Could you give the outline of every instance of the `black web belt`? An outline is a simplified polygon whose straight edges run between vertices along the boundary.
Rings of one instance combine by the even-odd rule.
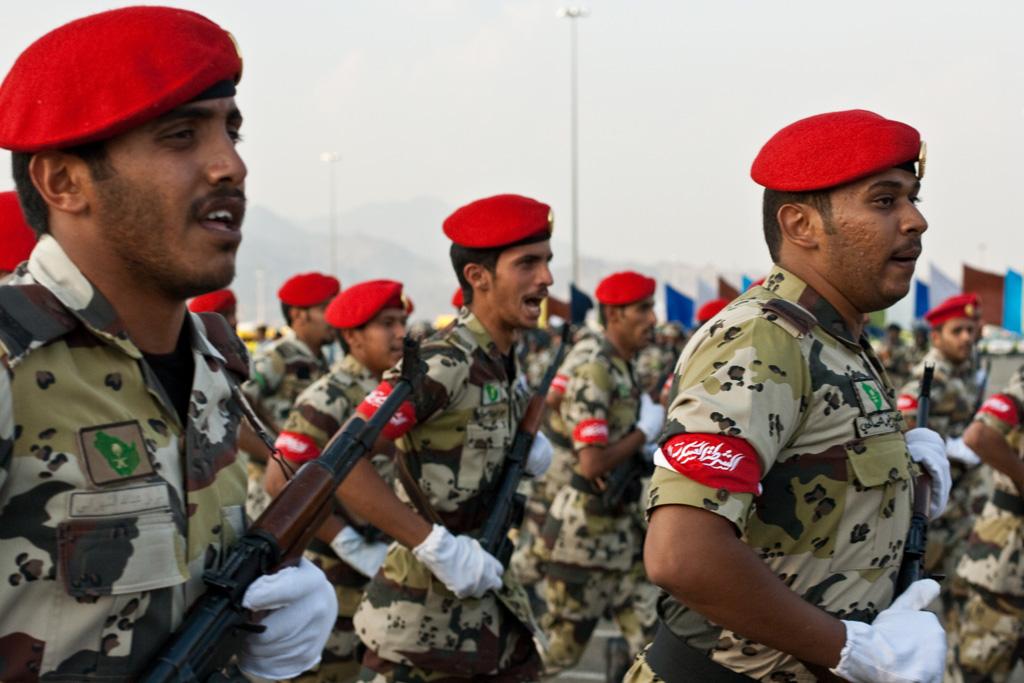
[[[1024,501],[1020,497],[1001,490],[994,490],[992,497],[992,504],[1001,510],[1020,516],[1024,516]]]
[[[655,637],[645,656],[648,666],[662,679],[667,683],[750,683],[752,679],[718,664],[702,653],[686,643],[672,632],[664,622],[659,622]]]

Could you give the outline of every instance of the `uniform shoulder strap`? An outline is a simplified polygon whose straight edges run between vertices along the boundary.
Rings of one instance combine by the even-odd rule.
[[[765,319],[778,325],[795,337],[802,337],[810,333],[817,324],[817,320],[812,314],[796,303],[780,298],[775,298],[761,303],[762,314]]]
[[[244,344],[238,337],[225,318],[217,312],[202,312],[197,314],[201,318],[206,332],[206,336],[212,346],[224,357],[226,369],[231,372],[235,379],[241,383],[248,379],[250,371],[249,354]]]
[[[80,324],[78,320],[51,291],[41,284],[11,284],[0,286],[0,344],[6,352],[8,364],[13,367],[26,357],[31,351],[67,334]]]

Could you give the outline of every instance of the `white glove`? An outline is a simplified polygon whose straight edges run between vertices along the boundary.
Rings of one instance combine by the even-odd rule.
[[[337,615],[337,597],[334,589],[321,570],[304,557],[297,566],[285,568],[273,574],[262,576],[251,584],[243,598],[243,607],[255,611],[272,610],[259,621],[266,627],[263,632],[248,635],[238,656],[238,666],[244,672],[254,676],[276,680],[292,678],[317,665]]]
[[[846,628],[846,642],[841,652],[839,664],[831,671],[844,679],[858,683],[941,683],[944,671],[946,644],[945,632],[934,614],[923,610],[940,592],[939,584],[929,578],[915,582],[870,624],[854,621],[843,621]]]
[[[659,435],[665,420],[665,410],[663,406],[654,402],[648,394],[644,393],[641,397],[639,416],[635,427],[645,434],[645,442],[653,442]]]
[[[952,483],[949,462],[946,456],[946,444],[937,433],[927,428],[915,428],[907,432],[905,436],[908,450],[913,461],[922,465],[931,476],[931,499],[928,513],[929,519],[934,519],[941,515],[947,504]]]
[[[550,465],[553,457],[553,448],[549,440],[543,432],[538,431],[535,436],[529,452],[525,466],[525,470],[528,475],[535,477],[539,476],[545,473]]]
[[[464,535],[454,536],[443,526],[435,524],[427,538],[413,549],[414,555],[446,586],[459,598],[480,597],[490,590],[497,590],[502,584],[501,578],[504,569],[499,561],[483,549],[477,540]]]
[[[945,442],[947,458],[961,463],[968,467],[973,467],[979,465],[981,461],[980,457],[965,443],[962,437],[952,438],[947,437]]]
[[[357,531],[350,526],[346,526],[331,542],[330,546],[338,557],[364,575],[372,578],[383,563],[388,550],[388,544],[378,542],[370,543]]]

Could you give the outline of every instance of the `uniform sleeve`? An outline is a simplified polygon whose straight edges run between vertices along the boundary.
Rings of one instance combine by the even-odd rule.
[[[561,405],[561,413],[567,428],[571,431],[574,447],[577,451],[589,446],[603,446],[607,444],[609,435],[608,416],[612,390],[612,380],[606,365],[596,359],[576,367],[567,385],[566,396]]]
[[[1019,428],[1024,417],[1024,365],[1015,374],[1008,385],[1002,392],[992,395],[983,403],[974,419],[983,423],[1006,437]]]
[[[341,391],[332,391],[326,376],[305,389],[298,397],[277,439],[275,445],[284,457],[293,462],[301,463],[318,457],[328,441],[341,427],[354,411],[355,407]]]
[[[760,481],[796,432],[811,394],[810,374],[798,340],[788,330],[760,316],[715,328],[694,343],[700,344],[688,354],[684,353],[676,369],[675,394],[668,411],[665,429],[660,440],[662,447],[655,455],[657,470],[652,484],[650,508],[668,504],[683,504],[708,509],[726,517],[742,531]]]
[[[404,435],[416,425],[427,421],[442,411],[451,403],[458,400],[465,392],[469,374],[470,361],[463,352],[446,344],[432,344],[420,348],[420,361],[425,365],[422,385],[396,411],[382,433],[388,439],[395,440]],[[360,415],[368,420],[390,395],[401,374],[401,361],[396,366],[387,372],[383,380],[374,391],[367,396],[357,409]]]

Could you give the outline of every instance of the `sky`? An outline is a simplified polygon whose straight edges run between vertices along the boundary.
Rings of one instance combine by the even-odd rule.
[[[1024,40],[1024,2],[927,0],[831,2],[802,0],[590,0],[579,28],[580,248],[584,254],[650,263],[668,260],[756,274],[769,264],[760,231],[760,188],[749,179],[750,162],[772,133],[800,117],[832,110],[864,107],[919,128],[930,150],[920,206],[930,222],[924,257],[956,277],[963,261],[992,270],[1024,266],[1024,202],[1017,201],[1024,148]],[[273,3],[214,1],[169,2],[203,13],[235,34],[245,62],[237,99],[245,117],[241,151],[249,167],[248,198],[297,223],[322,218],[329,210],[329,173],[320,153],[334,151],[338,209],[344,211],[373,203],[435,198],[454,208],[481,196],[515,191],[553,205],[559,243],[570,231],[570,20],[556,16],[561,3],[548,0],[361,0]],[[127,3],[52,0],[6,4],[0,30],[0,67],[5,71],[29,42],[67,20]],[[13,187],[7,170],[0,172],[0,190]],[[555,262],[567,262],[567,250],[561,249]]]

